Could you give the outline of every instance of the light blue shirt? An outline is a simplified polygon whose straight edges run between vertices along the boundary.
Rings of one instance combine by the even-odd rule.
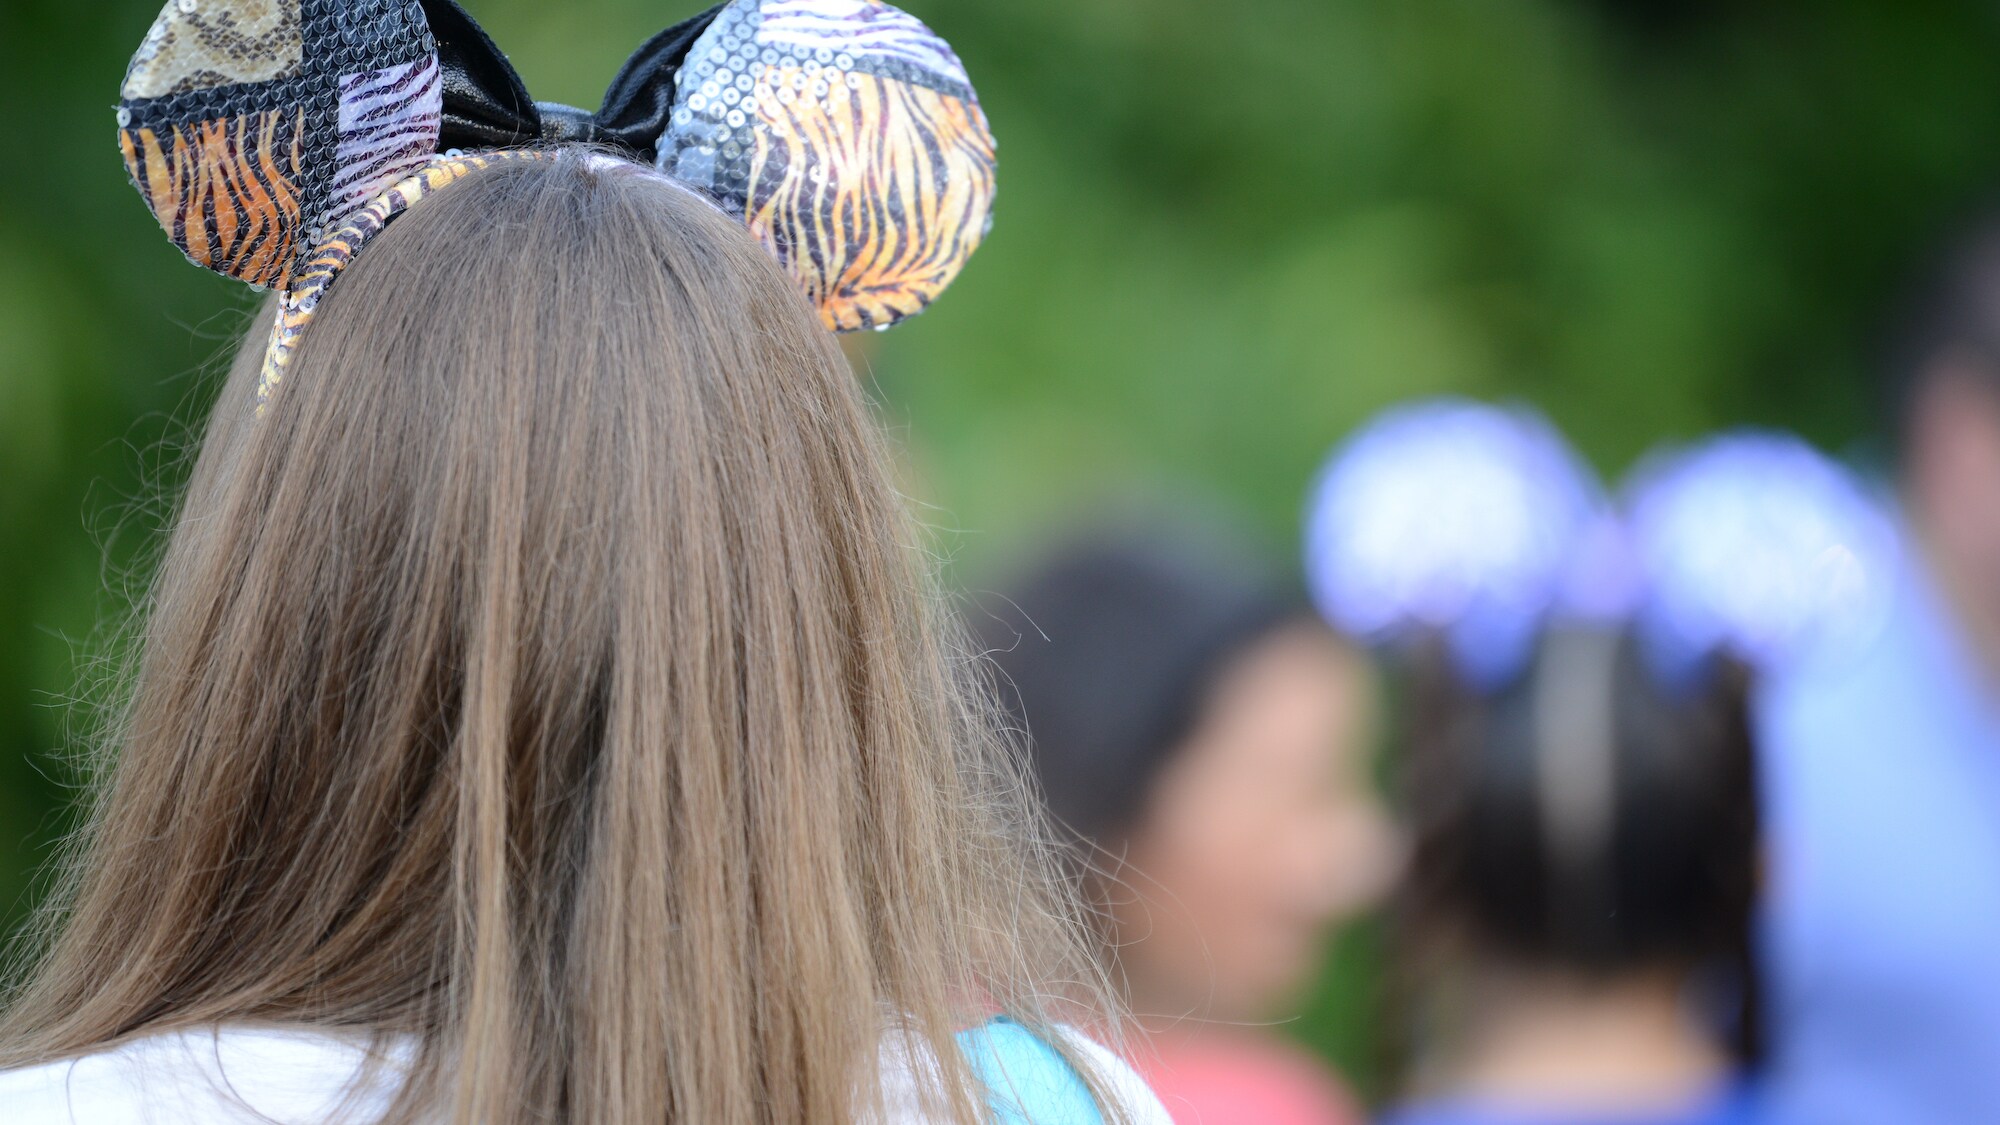
[[[1010,1019],[1003,1017],[957,1035],[958,1044],[986,1092],[991,1125],[1105,1125],[1095,1097],[1082,1076],[1056,1047]],[[1129,1065],[1107,1049],[1070,1029],[1056,1028],[1070,1050],[1088,1063],[1104,1086],[1103,1093],[1119,1108],[1121,1118],[1132,1125],[1174,1125],[1163,1106]]]
[[[998,1019],[979,1028],[960,1033],[958,1041],[976,1075],[989,1092],[988,1107],[995,1125],[1102,1125],[1103,1118],[1083,1078],[1054,1047],[1011,1020]]]
[[[1767,685],[1759,707],[1766,830],[1771,862],[1762,927],[1772,1049],[1767,1095],[1774,1119],[1796,1125],[1946,1125],[2000,1122],[2000,702],[1992,697],[1914,550],[1906,550],[1891,615],[1865,651],[1802,668]]]

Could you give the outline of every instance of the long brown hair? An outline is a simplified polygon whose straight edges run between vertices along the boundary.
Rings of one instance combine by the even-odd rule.
[[[252,330],[210,425],[149,600],[128,703],[105,744],[105,783],[0,1033],[0,1066],[73,1056],[153,1032],[253,1023],[354,1029],[417,1043],[393,1118],[494,1122],[843,1121],[869,1112],[884,1034],[895,1029],[935,1056],[937,1110],[970,1122],[984,1109],[951,1034],[999,1010],[1038,1029],[1100,1009],[1104,994],[1026,798],[1019,763],[973,696],[864,400],[833,341],[791,282],[739,224],[682,188],[566,155],[496,165],[418,205],[373,243],[332,293],[263,417],[249,410],[263,330]]]

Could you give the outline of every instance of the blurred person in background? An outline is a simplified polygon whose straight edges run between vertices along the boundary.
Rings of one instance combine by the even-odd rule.
[[[1397,896],[1398,950],[1418,1098],[1392,1115],[1398,1125],[1740,1122],[1751,1114],[1748,1072],[1755,1045],[1750,929],[1758,838],[1755,772],[1743,666],[1719,654],[1785,633],[1819,603],[1760,596],[1794,586],[1800,562],[1823,556],[1825,543],[1809,534],[1773,538],[1763,518],[1776,511],[1804,530],[1840,525],[1821,496],[1832,470],[1798,444],[1753,437],[1650,466],[1628,521],[1559,432],[1535,409],[1439,398],[1398,405],[1373,419],[1334,450],[1309,502],[1306,567],[1317,605],[1344,632],[1377,646],[1406,683],[1400,793],[1412,842],[1411,866]],[[1726,596],[1755,582],[1757,598]]]
[[[1396,850],[1369,775],[1377,689],[1369,660],[1295,600],[1185,541],[1133,536],[1083,540],[1051,555],[974,617],[996,667],[998,694],[1029,735],[1034,767],[1059,828],[1077,840],[1076,876],[1101,909],[1104,949],[1137,1019],[1128,1054],[1179,1122],[1327,1125],[1361,1119],[1353,1099],[1329,1069],[1254,1023],[1289,1014],[1320,962],[1330,929],[1373,903],[1392,877]]]
[[[1419,1100],[1388,1115],[1394,1125],[1549,1125],[1553,1123],[1719,1125],[1753,1119],[1744,1055],[1700,1002],[1707,981],[1745,981],[1757,841],[1753,748],[1741,669],[1717,662],[1692,686],[1670,687],[1651,671],[1632,636],[1616,628],[1561,628],[1544,635],[1526,673],[1490,692],[1438,667],[1419,677],[1406,770],[1413,853],[1401,909],[1409,977],[1422,982],[1425,1037]]]
[[[1892,611],[1872,644],[1861,654],[1809,664],[1772,682],[1761,698],[1772,875],[1764,937],[1770,987],[1772,1107],[1786,1120],[1822,1125],[2000,1121],[2000,212],[1977,224],[1940,259],[1910,301],[1889,363],[1903,549]]]

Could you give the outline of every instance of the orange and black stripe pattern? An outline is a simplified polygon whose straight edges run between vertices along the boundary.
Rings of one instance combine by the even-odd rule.
[[[796,67],[774,67],[764,72],[756,103],[762,122],[752,163],[746,217],[753,231],[776,250],[819,307],[827,327],[840,331],[885,326],[922,310],[952,281],[983,237],[995,194],[994,145],[979,105],[934,88],[856,69],[834,76],[824,97],[780,99],[776,93],[800,77]]]
[[[309,249],[376,191],[420,166],[436,151],[441,114],[436,47],[421,0],[168,0],[130,62],[117,111],[121,150],[132,181],[167,236],[196,264],[260,287],[286,289]]]
[[[299,176],[302,163],[303,110],[270,110],[248,115],[165,126],[121,129],[121,147],[128,172],[168,237],[196,263],[258,286],[283,288],[289,281],[301,215]]]
[[[732,0],[692,46],[676,78],[677,93],[668,130],[657,147],[657,166],[737,213],[800,282],[831,330],[883,328],[923,310],[954,279],[988,230],[996,183],[995,143],[961,62],[946,42],[913,16],[880,0]]]

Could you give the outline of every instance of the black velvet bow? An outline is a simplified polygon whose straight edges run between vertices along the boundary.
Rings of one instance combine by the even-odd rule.
[[[533,101],[519,75],[487,34],[455,0],[419,0],[438,47],[443,102],[439,149],[488,149],[544,142],[593,142],[613,145],[650,164],[655,159],[657,142],[666,130],[675,92],[674,79],[692,44],[727,4],[721,3],[656,35],[630,57],[608,87],[601,107],[595,113],[558,103]]]

